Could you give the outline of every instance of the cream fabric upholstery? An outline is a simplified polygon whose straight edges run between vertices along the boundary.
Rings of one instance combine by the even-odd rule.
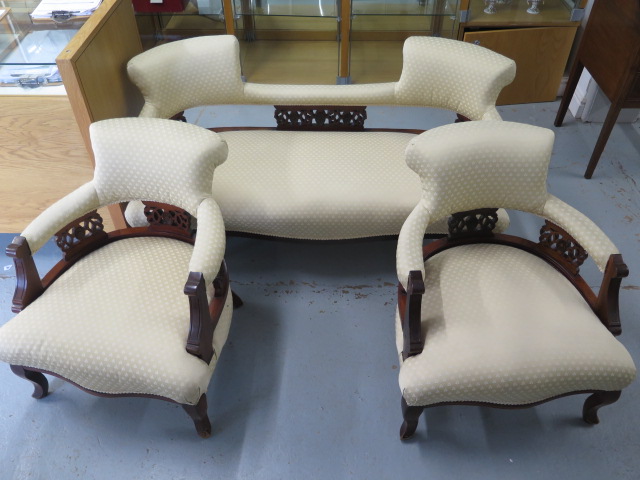
[[[403,105],[422,105],[451,110],[460,113],[473,120],[488,119],[500,120],[500,116],[495,108],[495,102],[501,90],[514,80],[516,68],[514,61],[492,51],[479,46],[459,41],[435,37],[410,37],[405,42],[403,49],[403,70],[399,81],[396,86],[396,103]]]
[[[133,200],[151,200],[178,206],[194,215],[203,198],[210,196],[214,169],[226,159],[228,149],[226,145],[215,133],[193,125],[168,120],[137,118],[119,118],[93,123],[90,128],[93,149],[96,159],[94,183],[101,205]]]
[[[131,59],[127,66],[128,75],[140,90],[146,102],[140,115],[146,117],[169,118],[182,110],[202,105],[243,103],[243,93],[239,55],[239,46],[236,38],[228,34],[214,37],[199,37],[173,42],[155,47]]]
[[[189,301],[183,291],[193,247],[183,242],[165,238],[146,237],[118,241],[97,250],[81,260],[47,289],[44,294],[0,329],[0,360],[9,363],[53,371],[84,387],[98,392],[115,394],[132,393],[151,394],[167,397],[179,403],[195,404],[206,390],[212,373],[227,336],[231,318],[231,293],[215,332],[213,342],[216,354],[209,365],[190,354],[185,349],[189,326]]]
[[[189,272],[203,272],[206,285],[210,285],[215,278],[220,268],[224,253],[226,244],[226,239],[225,228],[222,215],[218,206],[212,198],[205,198],[197,209],[198,230],[192,256],[189,263]]]
[[[322,105],[409,105],[449,109],[461,113],[472,120],[501,119],[495,107],[495,101],[502,88],[513,80],[515,73],[515,62],[484,48],[459,41],[430,37],[411,37],[405,43],[403,54],[403,70],[399,82],[354,85],[276,85],[247,83],[243,85],[241,78],[238,41],[233,36],[219,35],[181,40],[153,48],[131,59],[127,68],[129,76],[140,90],[145,100],[140,117],[168,118],[183,110],[198,106],[225,104]]]
[[[543,210],[542,215],[571,234],[576,241],[587,251],[600,270],[604,271],[610,255],[619,252],[613,243],[599,227],[587,217],[577,210],[554,196],[549,194]]]
[[[245,94],[244,103],[253,104],[282,105],[366,105],[395,105],[395,83],[384,83],[341,85],[283,85],[259,84],[247,82],[245,86]]]
[[[259,131],[219,133],[229,146],[229,159],[216,170],[213,185],[213,195],[222,212],[227,230],[231,231],[271,236],[312,240],[332,240],[362,238],[398,234],[404,221],[420,198],[420,179],[403,161],[405,148],[415,135],[389,132],[297,132]],[[126,210],[127,221],[134,226],[146,225],[141,203],[132,203]],[[446,220],[438,219],[428,229],[428,234],[442,234],[447,232]],[[508,227],[508,216],[502,210],[499,232]],[[349,147],[350,155],[344,156],[345,144]]]
[[[544,261],[519,249],[500,245],[480,244],[448,249],[426,261],[425,288],[422,304],[422,330],[425,341],[423,352],[402,362],[399,379],[403,396],[409,405],[424,406],[441,402],[472,401],[514,405],[532,403],[571,391],[590,390],[620,391],[634,379],[636,370],[632,359],[624,347],[610,334],[570,282]],[[402,352],[402,330],[397,316],[396,323],[398,352]]]
[[[73,220],[99,207],[100,203],[93,182],[88,182],[53,204],[44,211],[24,229],[21,235],[27,239],[32,253],[36,252],[54,235],[67,224]]]

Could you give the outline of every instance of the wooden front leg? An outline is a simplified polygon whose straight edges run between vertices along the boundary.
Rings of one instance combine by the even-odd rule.
[[[16,270],[16,287],[12,303],[12,312],[18,313],[28,306],[29,304],[41,295],[44,290],[43,285],[33,259],[32,253],[26,239],[21,236],[16,236],[13,241],[6,249],[6,255],[13,259]]]

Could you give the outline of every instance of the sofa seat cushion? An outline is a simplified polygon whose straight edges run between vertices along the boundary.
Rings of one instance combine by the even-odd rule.
[[[301,132],[252,130],[224,132],[219,135],[228,142],[229,152],[227,162],[216,171],[213,183],[213,195],[223,214],[227,230],[272,236],[316,240],[357,238],[390,235],[397,235],[403,222],[420,198],[421,188],[419,177],[406,166],[403,153],[414,134],[385,132]]]
[[[588,390],[620,391],[634,379],[636,370],[632,358],[620,342],[605,328],[584,299],[568,280],[543,260],[519,249],[502,245],[478,244],[448,249],[425,261],[425,292],[422,303],[422,329],[424,348],[422,353],[408,358],[402,364],[398,381],[408,405],[425,406],[446,402],[478,402],[507,405],[521,405],[538,402],[565,393]],[[396,316],[397,350],[402,352],[402,335],[399,316]]]
[[[183,293],[193,246],[169,238],[143,237],[122,240],[106,245],[80,260],[58,279],[37,299],[0,329],[0,361],[53,372],[87,389],[106,394],[144,394],[165,397],[180,403],[195,404],[206,390],[218,357],[227,337],[232,311],[230,294],[214,334],[215,355],[209,365],[185,351],[190,322],[188,297]]]

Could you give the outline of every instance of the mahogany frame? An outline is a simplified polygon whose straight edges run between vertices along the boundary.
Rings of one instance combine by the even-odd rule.
[[[450,234],[423,247],[423,260],[425,261],[443,251],[460,246],[483,243],[509,246],[523,250],[542,259],[567,278],[586,301],[605,327],[615,336],[621,334],[618,299],[621,280],[630,273],[620,254],[611,254],[607,263],[598,296],[579,274],[579,267],[587,257],[586,251],[566,231],[547,220],[541,229],[538,243],[519,237],[492,233],[496,221],[485,221],[497,212],[496,208],[456,213],[449,220]],[[590,393],[583,406],[582,419],[589,424],[599,424],[597,412],[601,407],[614,403],[620,397],[621,391],[584,390],[569,392],[533,403],[518,405],[504,405],[495,403],[466,401],[442,402],[420,406],[409,406],[403,396],[401,400],[403,423],[400,429],[400,439],[407,439],[415,433],[420,415],[424,409],[444,405],[465,405],[486,406],[504,409],[518,409],[532,407],[565,396]],[[424,346],[421,317],[422,297],[425,289],[421,271],[410,271],[406,291],[400,283],[398,289],[398,311],[400,316],[403,335],[402,359],[422,353]]]
[[[163,237],[181,241],[193,245],[195,241],[194,231],[191,227],[191,215],[179,208],[155,202],[145,202],[145,216],[150,224],[146,227],[131,227],[105,233],[101,217],[95,210],[69,223],[56,234],[56,242],[63,252],[63,258],[41,279],[38,272],[27,240],[21,236],[16,236],[6,250],[7,255],[13,258],[16,270],[16,287],[13,299],[12,312],[19,313],[38,297],[80,259],[108,244],[125,239],[144,237]],[[190,328],[185,347],[186,351],[209,364],[215,354],[213,346],[213,334],[223,311],[227,296],[230,291],[228,273],[224,260],[216,277],[213,282],[214,294],[210,303],[207,299],[205,280],[202,272],[190,272],[183,291],[189,297],[190,319]],[[146,397],[177,403],[173,400],[165,397],[147,394],[106,394],[88,389],[54,372],[20,365],[11,365],[11,369],[16,375],[29,381],[34,385],[33,398],[44,398],[48,393],[48,382],[43,373],[58,377],[93,395],[103,397]],[[196,405],[180,404],[192,419],[199,437],[208,438],[211,434],[211,424],[207,414],[207,393],[203,393]],[[234,307],[240,306],[243,302],[233,293]]]

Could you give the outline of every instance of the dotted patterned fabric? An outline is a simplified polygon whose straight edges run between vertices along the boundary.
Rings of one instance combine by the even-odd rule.
[[[197,126],[168,120],[136,118],[121,118],[101,121],[91,125],[90,130],[92,145],[96,160],[94,184],[102,205],[132,200],[149,200],[166,203],[180,207],[194,214],[203,199],[211,196],[211,185],[214,169],[226,159],[228,148],[217,134]]]
[[[403,49],[403,68],[401,77],[396,87],[396,103],[417,106],[421,105],[447,109],[460,113],[473,120],[486,119],[501,119],[495,108],[495,102],[502,88],[512,82],[515,76],[516,68],[514,61],[485,48],[464,42],[435,37],[410,37],[405,42]]]
[[[169,118],[182,110],[202,105],[242,103],[243,93],[239,55],[239,46],[236,38],[228,35],[199,37],[173,42],[155,47],[132,58],[127,65],[127,71],[130,78],[140,90],[145,100],[145,104],[140,115],[144,117]]]
[[[410,270],[423,271],[421,248],[425,226],[431,219],[478,208],[503,208],[520,210],[541,216],[561,226],[584,247],[600,269],[604,271],[609,255],[619,252],[605,234],[587,217],[547,192],[546,179],[554,138],[553,132],[543,128],[503,121],[463,122],[436,128],[413,138],[407,149],[407,165],[421,176],[423,192],[420,205],[407,220],[401,230],[396,258],[399,281],[405,286]]]
[[[248,83],[242,85],[238,43],[234,36],[221,35],[201,37],[173,42],[153,48],[131,59],[128,65],[128,74],[144,96],[145,104],[140,116],[147,117],[168,118],[183,110],[198,106],[224,104],[319,105],[409,105],[449,109],[462,114],[473,120],[501,119],[495,107],[496,99],[502,88],[513,80],[515,73],[515,62],[484,48],[459,41],[430,37],[411,37],[405,43],[403,53],[403,71],[399,82],[355,85],[275,85]]]
[[[621,390],[635,378],[636,370],[632,358],[625,349],[605,328],[570,282],[541,259],[513,247],[486,244],[459,247],[442,252],[426,261],[425,289],[422,304],[422,328],[425,345],[422,353],[402,362],[399,378],[400,387],[407,404],[425,406],[441,402],[472,401],[512,405],[532,403],[565,393],[583,390]],[[398,352],[402,353],[402,336],[399,315],[396,324]]]
[[[620,253],[613,243],[597,225],[583,214],[564,202],[554,196],[549,194],[543,210],[543,216],[557,225],[569,232],[580,245],[585,248],[600,270],[604,271],[609,258],[611,254]]]
[[[28,242],[32,253],[36,252],[54,235],[69,222],[101,206],[93,182],[88,182],[53,204],[44,211],[33,221],[29,224],[21,234]]]
[[[148,237],[117,241],[92,253],[78,262],[28,307],[0,329],[0,361],[53,371],[88,389],[105,393],[138,393],[164,396],[181,403],[195,404],[206,390],[216,362],[228,334],[232,311],[230,293],[224,312],[214,335],[215,356],[209,365],[185,351],[189,325],[188,298],[183,291],[193,246],[176,240]]]

